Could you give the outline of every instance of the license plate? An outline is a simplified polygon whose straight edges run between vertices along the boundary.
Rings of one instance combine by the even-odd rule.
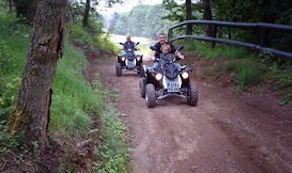
[[[129,61],[131,60],[127,60],[126,65],[127,67],[132,68],[136,66],[136,61],[135,60]]]
[[[177,82],[167,82],[167,91],[170,92],[179,92],[179,83]]]

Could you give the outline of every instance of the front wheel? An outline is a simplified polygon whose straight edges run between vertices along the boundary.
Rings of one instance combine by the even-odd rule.
[[[145,74],[144,69],[142,65],[140,65],[139,69],[139,73],[141,77],[145,76]]]
[[[196,106],[198,101],[198,87],[193,83],[189,83],[188,88],[187,96],[187,100],[188,104],[192,106]]]
[[[148,108],[153,108],[155,105],[156,101],[156,97],[155,88],[153,84],[147,84],[146,87],[146,91],[145,95],[146,99],[146,104]]]
[[[146,79],[145,78],[141,78],[139,82],[139,86],[140,94],[141,98],[145,98],[146,88]]]
[[[119,78],[122,74],[122,69],[121,64],[117,62],[115,65],[116,70],[116,74]]]

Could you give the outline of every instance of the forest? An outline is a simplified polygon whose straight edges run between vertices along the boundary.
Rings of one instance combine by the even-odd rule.
[[[169,28],[179,22],[186,20],[214,20],[234,22],[248,22],[257,23],[262,22],[288,25],[292,25],[292,2],[283,0],[256,1],[250,0],[246,1],[240,0],[206,0],[194,1],[188,0],[184,1],[180,0],[176,1],[172,0],[163,0],[162,4],[153,6],[141,5],[134,8],[129,12],[121,13],[114,28],[113,33],[118,34],[123,34],[130,33],[134,35],[155,39],[158,33],[163,32],[167,33]],[[267,47],[274,47],[283,50],[291,51],[292,38],[290,34],[284,33],[272,32],[267,34],[265,39]],[[223,29],[220,35],[228,35],[235,40],[240,40],[248,42],[256,43],[260,34],[258,31],[249,31],[237,29],[231,31],[227,29]],[[207,29],[203,27],[190,27],[186,33],[197,33],[201,34],[206,31],[207,33]]]
[[[223,165],[220,159],[226,159],[224,163],[234,164],[234,158],[243,165],[233,170],[247,172],[264,172],[269,173],[291,171],[291,129],[291,115],[292,89],[292,59],[275,56],[267,52],[259,52],[239,47],[219,44],[213,45],[203,41],[181,40],[175,43],[184,45],[183,52],[187,58],[180,62],[194,66],[192,80],[197,80],[202,94],[197,108],[187,108],[182,104],[162,102],[156,109],[147,109],[139,95],[138,77],[132,74],[116,77],[113,69],[117,57],[121,52],[120,48],[109,39],[113,34],[124,35],[129,33],[133,36],[146,37],[156,41],[158,33],[167,33],[170,27],[185,20],[213,20],[235,22],[266,23],[286,25],[289,29],[292,25],[292,0],[163,0],[161,4],[154,5],[140,4],[129,11],[117,14],[115,25],[107,31],[99,7],[110,8],[119,3],[131,3],[131,1],[122,0],[0,0],[0,172],[8,173],[29,172],[37,173],[42,172],[63,173],[76,172],[125,173],[132,172],[132,165],[144,166],[148,158],[150,164],[147,172],[158,169],[152,172],[169,172],[170,168],[168,164],[173,164],[173,170],[185,170],[192,173],[198,169],[208,173],[208,169],[216,170],[212,166]],[[292,52],[292,32],[283,33],[272,30],[264,34],[266,47]],[[236,29],[220,28],[219,37],[232,39],[250,43],[257,43],[261,33],[257,30],[251,31]],[[187,25],[175,31],[177,35],[188,34],[214,36],[214,30],[210,27]],[[201,146],[211,153],[193,153]],[[223,142],[214,149],[213,144],[218,141],[217,134]],[[213,151],[217,154],[215,158],[215,164],[210,165],[209,158],[214,158]],[[222,173],[226,173],[229,168],[221,167]],[[197,165],[201,158],[204,162],[201,167]],[[226,153],[221,154],[221,148],[225,146]],[[193,159],[190,154],[203,157]],[[179,163],[187,164],[188,167],[180,166]],[[248,163],[250,167],[246,168],[244,163]],[[210,145],[204,145],[207,140]],[[271,160],[274,153],[276,157]]]

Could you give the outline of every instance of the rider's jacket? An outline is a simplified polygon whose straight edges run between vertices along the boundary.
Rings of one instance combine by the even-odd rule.
[[[158,58],[160,57],[158,56],[162,53],[161,49],[161,45],[160,42],[157,42],[154,46],[155,50],[156,54],[155,52],[155,57]],[[170,54],[171,53],[173,53],[174,54],[176,50],[176,48],[174,47],[175,46],[169,43],[167,41],[166,44],[169,44],[171,48]]]
[[[124,49],[128,50],[126,49],[130,49],[134,50],[135,48],[135,43],[131,41],[127,41],[123,43],[123,44]]]

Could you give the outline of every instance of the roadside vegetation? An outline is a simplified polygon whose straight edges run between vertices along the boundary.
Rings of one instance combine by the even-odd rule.
[[[200,67],[201,74],[203,77],[213,77],[219,83],[223,85],[234,85],[238,92],[249,91],[262,93],[267,89],[275,93],[275,95],[279,96],[279,104],[283,105],[291,101],[292,101],[292,60],[280,58],[268,53],[256,52],[240,47],[218,44],[213,48],[210,43],[191,40],[181,42],[180,40],[175,44],[181,44],[185,45],[185,51],[191,51],[199,57],[194,61],[203,61]]]
[[[83,29],[80,25],[76,24],[68,26],[69,33],[67,35],[70,39],[66,40],[63,57],[59,60],[56,75],[54,80],[53,95],[51,109],[51,117],[49,125],[49,135],[54,144],[51,150],[56,153],[50,153],[57,158],[50,158],[56,160],[59,172],[78,172],[82,171],[93,172],[117,172],[121,173],[128,172],[128,150],[125,144],[126,138],[125,131],[125,127],[119,118],[119,114],[107,101],[109,95],[117,95],[110,90],[104,88],[98,79],[93,81],[93,85],[89,85],[88,81],[84,77],[84,72],[89,64],[83,52],[83,47],[92,51],[105,51],[109,53],[115,53],[118,49],[108,40],[107,33],[101,32],[101,23],[91,23],[92,28],[89,30]],[[39,152],[37,144],[32,144],[36,147],[31,154],[31,148],[22,144],[21,135],[10,135],[7,125],[9,116],[13,111],[19,90],[20,84],[28,50],[31,28],[24,24],[19,23],[17,18],[12,15],[6,14],[0,14],[0,109],[0,156],[1,172],[5,170],[18,170],[22,164],[22,169],[30,168],[34,170],[36,165],[42,162],[39,156]],[[89,146],[90,152],[83,153],[85,148]],[[63,156],[58,154],[64,152]],[[48,168],[53,165],[46,165]]]

